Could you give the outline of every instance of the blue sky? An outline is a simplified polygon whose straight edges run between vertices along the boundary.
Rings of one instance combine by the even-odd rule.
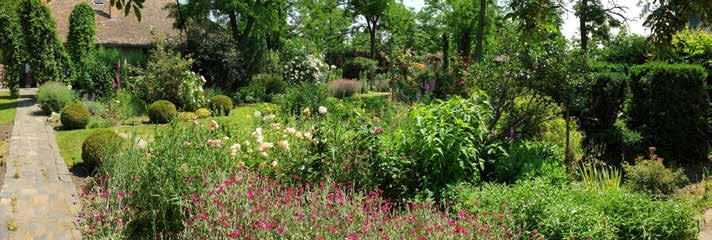
[[[649,29],[647,29],[642,26],[643,20],[640,16],[641,12],[641,7],[637,6],[638,0],[620,0],[616,2],[620,5],[628,8],[624,15],[632,20],[628,22],[628,28],[633,33],[649,36]],[[565,13],[563,17],[565,21],[562,29],[565,36],[570,39],[578,34],[578,18],[571,12]],[[424,4],[424,0],[403,0],[403,4],[418,10],[422,8]],[[571,11],[570,1],[567,0],[568,7]],[[605,5],[609,1],[603,1]]]

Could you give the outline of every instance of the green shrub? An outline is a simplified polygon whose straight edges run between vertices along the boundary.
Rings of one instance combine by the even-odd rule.
[[[10,7],[0,6],[0,32],[4,33],[0,37],[0,59],[3,59],[3,63],[5,67],[4,85],[9,89],[12,97],[17,97],[19,94],[19,88],[22,81],[22,70],[24,67],[24,60],[26,56],[22,28],[21,30],[20,22],[14,13],[15,7]]]
[[[359,92],[361,88],[361,82],[353,80],[347,79],[343,79],[341,80],[331,81],[327,83],[331,96],[342,99],[346,97],[350,97]]]
[[[211,112],[208,109],[204,108],[198,108],[195,113],[198,118],[207,118],[211,116]]]
[[[695,210],[685,202],[674,200],[665,200],[657,201],[643,194],[627,192],[623,189],[611,189],[604,191],[591,191],[586,187],[575,184],[562,187],[548,183],[548,180],[537,179],[530,181],[522,181],[510,187],[498,184],[485,184],[478,188],[461,185],[448,192],[455,203],[455,209],[487,211],[491,212],[513,211],[516,223],[527,227],[529,231],[536,230],[547,239],[697,239],[698,227]]]
[[[223,95],[219,95],[214,97],[211,99],[210,107],[213,114],[213,115],[218,116],[223,115],[225,116],[229,116],[231,109],[232,111],[233,106],[233,102],[231,98],[227,96]]]
[[[121,139],[113,130],[107,129],[100,129],[93,133],[85,139],[82,145],[82,159],[85,164],[89,166],[96,167],[100,167],[102,163],[107,157],[111,152],[113,146],[119,143]]]
[[[287,87],[287,83],[283,79],[281,76],[270,74],[260,74],[253,77],[253,82],[259,82],[264,86],[266,94],[274,95],[275,94],[282,94]]]
[[[84,129],[87,125],[91,116],[91,114],[85,105],[79,102],[75,103],[70,103],[62,110],[61,115],[61,121],[63,128],[68,129]]]
[[[626,184],[633,190],[643,192],[653,196],[662,197],[672,194],[677,189],[687,182],[687,178],[681,169],[674,171],[671,169],[664,166],[662,159],[655,155],[654,148],[651,148],[649,158],[647,159],[640,158],[635,160],[635,165],[624,164],[624,168],[626,175]]]
[[[178,112],[177,117],[178,120],[180,121],[189,122],[187,121],[192,121],[198,118],[196,114],[197,113],[189,112]]]
[[[263,101],[272,98],[267,95],[265,87],[259,83],[253,82],[247,86],[240,88],[235,95],[236,101],[244,103],[255,103]]]
[[[513,183],[519,180],[531,179],[541,176],[546,178],[556,183],[565,183],[568,178],[564,162],[564,155],[563,148],[556,144],[536,141],[518,141],[511,144],[507,150],[507,155],[500,158],[492,163],[494,179],[499,182],[508,183]]]
[[[149,110],[148,112],[151,123],[167,123],[171,121],[176,117],[177,113],[176,108],[174,104],[168,101],[164,100],[160,100],[155,102],[149,106]]]
[[[118,115],[120,119],[125,120],[134,117],[145,115],[147,112],[147,103],[135,95],[128,92],[129,91],[118,91],[110,103],[112,107]]]
[[[59,112],[63,109],[65,105],[73,101],[74,97],[74,92],[65,85],[61,83],[55,82],[49,82],[40,86],[38,90],[37,97],[37,101],[41,108],[44,113],[49,115],[53,112]]]
[[[491,135],[489,131],[488,124],[491,119],[491,107],[487,102],[484,95],[479,95],[471,99],[455,97],[447,101],[417,107],[411,113],[412,126],[401,131],[406,132],[400,145],[399,154],[402,154],[400,160],[407,160],[409,166],[405,185],[409,185],[411,189],[428,190],[437,195],[448,185],[461,181],[477,182],[482,178],[481,173],[487,159],[497,158],[503,151],[498,142],[490,140]]]
[[[620,65],[598,64],[591,67],[594,72],[587,83],[585,91],[585,108],[579,115],[580,125],[580,129],[585,133],[583,143],[588,155],[614,165],[620,164],[625,145],[623,142],[623,137],[618,128],[615,127],[618,117],[623,110],[623,104],[625,100],[628,78],[623,72],[624,68]]]
[[[705,80],[706,76],[705,69],[697,65],[650,63],[643,65],[636,66],[631,69],[632,83],[631,81],[632,97],[629,109],[629,117],[628,126],[641,133],[643,146],[655,146],[666,161],[694,163],[706,160],[709,147],[708,136],[710,126],[708,120],[710,112],[709,97],[707,93]]]
[[[309,108],[313,111],[326,103],[327,87],[323,84],[319,84],[301,83],[297,85],[290,87],[280,99],[279,101],[282,111],[299,117],[304,109]]]
[[[343,67],[343,71],[342,76],[347,79],[359,79],[364,74],[370,80],[375,78],[378,63],[377,61],[362,57],[357,57],[345,63]]]

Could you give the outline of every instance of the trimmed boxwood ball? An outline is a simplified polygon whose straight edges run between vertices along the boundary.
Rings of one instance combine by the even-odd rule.
[[[82,159],[84,163],[90,166],[95,167],[99,167],[106,158],[110,152],[111,148],[120,142],[121,138],[113,131],[108,129],[102,129],[98,130],[85,139],[82,145]]]
[[[76,103],[72,103],[66,106],[62,111],[60,119],[62,124],[63,128],[68,129],[81,129],[85,128],[88,123],[90,119],[91,114],[86,106],[81,103],[77,102]]]
[[[157,123],[161,124],[163,123],[167,123],[173,120],[177,115],[177,111],[175,105],[169,101],[163,100],[158,100],[149,106],[149,118],[152,123]]]
[[[212,97],[210,106],[211,110],[215,116],[223,114],[226,116],[228,116],[230,112],[233,107],[233,102],[231,98],[227,96],[223,95],[217,95],[217,96]]]

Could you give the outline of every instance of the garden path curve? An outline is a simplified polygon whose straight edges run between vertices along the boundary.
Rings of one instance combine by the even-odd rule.
[[[31,89],[22,89],[20,93],[22,97],[18,99],[17,111],[12,133],[4,185],[0,193],[0,239],[82,239],[75,223],[75,218],[80,209],[76,199],[76,190],[70,174],[58,150],[53,131],[51,127],[45,124],[46,116],[42,115],[34,99],[37,90]]]

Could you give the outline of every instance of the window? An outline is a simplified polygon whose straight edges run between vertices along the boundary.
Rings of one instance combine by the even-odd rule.
[[[94,0],[94,3],[97,4],[104,4],[104,0]]]

